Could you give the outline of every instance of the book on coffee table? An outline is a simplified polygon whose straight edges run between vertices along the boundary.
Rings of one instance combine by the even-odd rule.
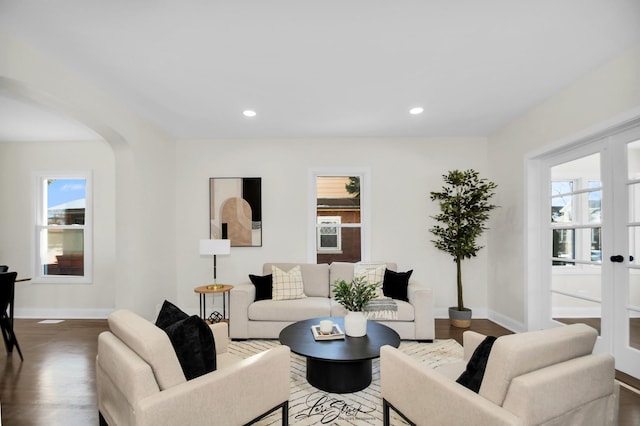
[[[320,330],[320,326],[319,324],[311,326],[311,330],[313,334],[315,340],[329,340],[344,339],[345,335],[338,325],[334,323],[331,333],[322,333]]]

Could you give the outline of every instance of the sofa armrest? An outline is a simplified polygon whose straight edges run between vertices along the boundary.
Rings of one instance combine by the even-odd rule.
[[[407,289],[407,293],[409,302],[414,308],[415,336],[415,340],[431,340],[435,339],[435,321],[433,309],[433,294],[431,289],[420,285],[415,282],[410,282]]]
[[[220,322],[218,323],[210,324],[209,326],[213,334],[215,342],[216,354],[226,353],[228,348],[229,338],[228,324],[225,322]]]
[[[161,424],[179,424],[200,425],[223,424],[227,425],[245,424],[262,414],[289,400],[290,350],[288,346],[280,346],[250,357],[223,369],[215,371],[141,400],[136,406],[138,426],[155,426]]]
[[[248,311],[250,304],[255,301],[255,286],[250,283],[243,283],[234,286],[230,291],[230,309],[229,307],[230,322],[229,329],[231,338],[244,339],[249,338],[248,331]]]
[[[519,423],[519,418],[463,386],[431,369],[425,367],[415,359],[390,346],[383,346],[381,350],[380,363],[380,376],[382,397],[411,420],[418,425],[472,424],[482,426],[514,425]]]

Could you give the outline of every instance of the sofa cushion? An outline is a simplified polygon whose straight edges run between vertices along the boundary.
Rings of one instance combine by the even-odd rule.
[[[248,309],[248,314],[249,320],[258,321],[300,321],[315,317],[330,316],[331,308],[331,299],[320,297],[308,297],[304,299],[278,301],[268,300],[264,300],[252,303]]]
[[[216,358],[215,341],[212,333],[209,327],[200,317],[194,315],[168,326],[164,331],[167,333],[175,351],[186,379],[189,380],[216,370]]]
[[[299,264],[286,272],[274,265],[272,268],[273,281],[272,292],[272,299],[276,301],[298,299],[305,298],[304,287],[300,268]]]
[[[501,407],[512,379],[535,370],[571,359],[592,353],[597,336],[596,330],[584,324],[574,324],[549,329],[509,335],[499,337],[493,345],[479,394]]]
[[[175,351],[186,379],[190,380],[194,378],[216,370],[216,353],[214,336],[209,326],[197,315],[189,316],[170,302],[165,301],[156,320],[156,325],[165,331],[168,336]]]
[[[330,266],[329,274],[330,292],[330,297],[334,296],[333,286],[336,281],[341,280],[348,282],[352,281],[354,277],[354,271],[357,263],[345,262],[332,262]],[[387,269],[389,269],[393,271],[397,270],[397,264],[392,262],[375,262],[378,264],[384,263]]]
[[[181,320],[184,320],[190,316],[172,303],[166,300],[165,300],[161,308],[155,323],[156,326],[164,330],[167,327]]]
[[[303,263],[299,264],[295,263],[265,263],[263,266],[263,273],[264,275],[272,273],[272,266],[276,266],[283,271],[288,271],[294,267],[299,266],[301,271],[304,288],[304,293],[306,296],[329,297],[329,264],[313,264]]]
[[[165,332],[151,322],[128,310],[116,310],[108,316],[108,322],[111,332],[123,342],[150,366],[160,389],[164,390],[187,381],[168,336]]]
[[[386,269],[384,273],[384,278],[382,287],[384,296],[409,302],[407,291],[410,277],[412,274],[413,270],[405,272],[397,272]]]
[[[272,299],[272,285],[273,281],[272,278],[272,274],[260,276],[249,274],[250,280],[255,287],[255,301]]]

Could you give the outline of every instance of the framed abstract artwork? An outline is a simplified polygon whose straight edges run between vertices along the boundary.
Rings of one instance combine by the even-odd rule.
[[[210,178],[209,182],[210,202],[210,239],[229,239],[232,247],[258,247],[262,245],[261,178]]]

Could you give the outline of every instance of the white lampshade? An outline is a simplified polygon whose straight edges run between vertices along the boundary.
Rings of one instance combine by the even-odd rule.
[[[203,255],[221,255],[230,254],[230,239],[207,239],[205,240],[200,240],[199,244],[200,254]]]

